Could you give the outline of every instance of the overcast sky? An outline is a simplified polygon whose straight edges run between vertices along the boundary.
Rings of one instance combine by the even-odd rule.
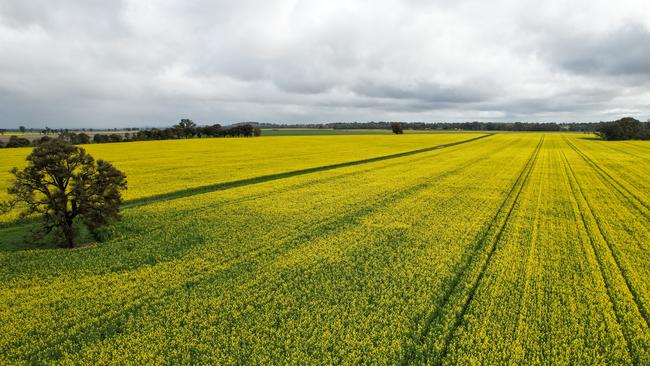
[[[307,122],[391,120],[408,121],[587,121],[610,120],[627,114],[645,120],[650,117],[650,4],[648,0],[470,1],[379,1],[312,1],[70,0],[0,0],[0,127],[109,127],[170,125],[187,116],[200,124],[251,121],[288,123]]]

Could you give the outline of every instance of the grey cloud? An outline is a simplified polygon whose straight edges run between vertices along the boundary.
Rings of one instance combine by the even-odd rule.
[[[125,4],[120,0],[111,1],[93,0],[82,1],[66,0],[57,1],[39,0],[28,0],[26,1],[6,1],[0,2],[0,20],[11,27],[22,28],[33,26],[37,26],[52,32],[60,32],[68,35],[87,36],[113,37],[123,34],[125,29],[121,16]]]
[[[545,41],[543,54],[551,61],[572,72],[583,74],[605,74],[615,76],[650,76],[650,30],[638,23],[622,24],[614,31],[603,36],[597,36],[589,34],[573,33],[568,33]]]
[[[383,119],[418,120],[516,119],[521,120],[598,120],[607,117],[612,110],[638,111],[644,119],[649,115],[650,41],[648,7],[640,0],[621,0],[614,4],[581,0],[569,3],[558,0],[547,2],[497,0],[488,4],[477,0],[431,2],[380,0],[369,3],[340,1],[322,2],[281,0],[257,1],[170,1],[149,3],[136,0],[106,1],[71,1],[22,0],[0,2],[0,127],[23,125],[59,127],[102,127],[170,124],[185,116],[204,123],[249,120],[280,122]]]
[[[427,82],[417,82],[409,85],[379,84],[373,81],[365,81],[357,85],[352,89],[357,93],[370,97],[397,99],[409,99],[433,104],[438,103],[459,104],[480,102],[490,97],[492,93],[487,90],[482,90],[471,85],[465,84],[458,86],[445,86],[437,83]]]

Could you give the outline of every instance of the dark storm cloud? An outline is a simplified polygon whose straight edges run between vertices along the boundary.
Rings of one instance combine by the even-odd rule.
[[[187,116],[201,123],[253,120],[277,122],[364,120],[601,120],[624,112],[645,119],[649,115],[650,45],[650,13],[645,1],[507,1],[331,1],[188,1],[172,0],[152,3],[133,0],[113,1],[25,0],[0,2],[0,126],[105,127],[132,125],[167,125]]]

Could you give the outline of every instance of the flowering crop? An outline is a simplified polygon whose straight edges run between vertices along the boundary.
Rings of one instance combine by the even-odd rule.
[[[44,363],[157,364],[163,363],[252,364],[425,364],[650,364],[648,313],[650,305],[650,230],[649,199],[650,145],[643,143],[615,143],[584,139],[572,134],[498,134],[472,141],[409,155],[236,186],[169,199],[154,200],[126,208],[109,241],[79,250],[35,250],[0,252],[0,364]],[[345,159],[395,153],[368,145],[363,156],[345,155],[341,137],[325,137],[338,157],[305,157],[302,167],[337,163]],[[276,152],[276,161],[229,178],[283,171],[294,166]],[[248,165],[242,150],[230,157],[232,167]],[[467,135],[450,135],[428,146],[473,138]],[[182,173],[202,184],[191,170]],[[172,182],[166,189],[182,187],[184,183]]]
[[[128,201],[240,180],[378,157],[438,146],[474,138],[486,134],[409,134],[401,136],[326,136],[202,139],[151,141],[114,144],[82,145],[93,157],[109,161],[128,176],[129,189],[124,193],[124,199]],[[11,177],[9,170],[15,166],[22,168],[26,163],[25,158],[32,148],[15,148],[0,151],[0,200],[6,199]],[[12,220],[15,216],[0,216],[0,222]]]

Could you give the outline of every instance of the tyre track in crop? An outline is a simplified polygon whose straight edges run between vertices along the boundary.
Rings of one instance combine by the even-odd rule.
[[[401,190],[385,196],[372,204],[358,208],[354,208],[332,219],[322,221],[315,228],[313,223],[306,224],[304,230],[294,230],[300,232],[298,236],[290,233],[281,238],[273,238],[275,242],[285,242],[281,245],[271,247],[264,243],[236,253],[232,256],[213,263],[199,271],[194,272],[191,277],[175,286],[159,286],[165,290],[160,293],[151,293],[133,298],[120,304],[120,312],[104,315],[90,314],[91,323],[82,325],[82,330],[74,334],[75,339],[87,339],[88,335],[110,333],[107,329],[120,329],[120,324],[127,314],[135,312],[144,307],[151,308],[163,303],[167,298],[184,289],[189,284],[220,279],[226,279],[246,273],[253,273],[256,267],[268,260],[272,260],[290,251],[309,244],[315,238],[334,235],[348,228],[358,224],[361,219],[386,206],[432,186],[436,181],[459,172],[476,163],[487,158],[486,154],[472,159],[449,170],[423,178],[418,178],[419,182],[411,185]],[[47,349],[35,349],[29,356],[36,357],[46,351]],[[60,343],[58,339],[48,339],[47,343],[53,346]],[[496,152],[508,146],[496,146]],[[268,242],[268,239],[259,239],[258,242]],[[100,341],[107,338],[103,336],[95,341]]]
[[[393,154],[358,160],[303,169],[242,179],[238,180],[196,187],[137,199],[126,202],[123,207],[133,207],[146,204],[177,199],[199,194],[234,188],[302,175],[342,168],[409,156],[423,153],[468,143],[495,135],[493,134],[485,134],[477,137],[450,143],[442,144],[430,147]]]
[[[624,185],[596,163],[565,137],[563,136],[564,140],[591,168],[597,172],[599,176],[613,188],[626,198],[646,219],[650,219],[650,205]]]
[[[598,265],[598,269],[618,324],[621,328],[622,334],[626,342],[627,349],[630,357],[634,360],[636,365],[640,363],[638,352],[634,348],[634,330],[630,329],[624,317],[626,310],[617,298],[614,292],[616,285],[606,269],[603,256],[609,254],[617,268],[617,271],[621,276],[626,286],[626,295],[633,301],[639,316],[644,321],[646,333],[650,326],[648,322],[647,312],[630,282],[620,265],[619,260],[612,247],[612,245],[606,238],[595,216],[595,212],[581,188],[576,175],[568,159],[563,151],[561,151],[565,164],[565,172],[576,206],[576,210],[579,214],[583,228],[587,234],[592,251]],[[597,242],[604,242],[607,249],[605,255],[598,248]],[[593,221],[597,230],[593,230],[587,221]]]
[[[470,250],[469,255],[451,280],[451,284],[434,307],[434,311],[430,313],[420,334],[415,337],[412,344],[404,346],[403,358],[399,363],[403,365],[418,363],[428,363],[432,362],[440,364],[448,351],[448,347],[456,330],[460,325],[489,264],[490,260],[505,229],[516,204],[518,198],[526,183],[544,141],[543,135],[522,169],[487,227],[477,239],[477,244]],[[425,344],[427,338],[433,331],[434,326],[442,327],[441,332],[446,333],[442,349],[434,355],[429,355],[429,350],[420,350]],[[445,307],[452,306],[452,297],[456,294],[460,294],[461,298],[457,301],[463,302],[461,309],[456,315],[454,322],[449,329],[445,329],[445,324],[440,324],[446,314]],[[470,279],[473,267],[479,265],[476,261],[480,260],[480,255],[488,245],[489,247],[486,258],[480,266],[477,277],[466,293],[462,293],[464,289],[463,285],[465,281]],[[496,230],[496,235],[490,245],[486,242]],[[503,221],[497,228],[499,217],[505,215]],[[454,311],[453,307],[448,311]]]
[[[565,154],[563,153],[564,159],[572,178],[575,182],[578,191],[590,215],[594,222],[598,232],[598,234],[602,241],[606,243],[609,252],[616,264],[617,268],[625,282],[629,291],[633,296],[639,310],[645,320],[647,326],[650,328],[650,323],[648,315],[648,312],[643,305],[643,302],[639,300],[639,296],[633,288],[630,281],[626,275],[626,271],[621,266],[619,257],[616,250],[613,249],[614,245],[613,246],[601,226],[595,211],[580,186],[578,179]],[[586,224],[586,222],[583,215],[583,224]],[[574,191],[574,197],[577,197]]]
[[[491,259],[498,248],[498,244],[507,226],[511,216],[516,206],[518,199],[527,183],[529,177],[534,167],[543,144],[545,136],[542,136],[539,143],[536,148],[533,155],[530,160],[526,171],[509,208],[503,223],[499,229],[497,234],[493,242],[487,258],[481,268],[478,276],[471,289],[468,297],[456,319],[456,321],[446,339],[444,347],[441,353],[440,362],[445,358],[448,352],[450,344],[456,331],[463,321],[466,313],[485,274],[486,270],[490,263]]]
[[[524,280],[522,292],[520,297],[515,326],[513,331],[514,337],[514,342],[520,344],[521,341],[519,332],[523,322],[524,322],[524,309],[528,300],[530,291],[530,284],[532,275],[534,256],[538,250],[537,245],[540,223],[540,216],[542,209],[542,193],[545,187],[541,186],[538,189],[536,201],[535,205],[536,209],[532,224],[532,229],[530,242],[528,248],[528,252],[524,268]],[[507,359],[511,362],[512,352]]]
[[[581,197],[584,199],[585,205],[588,209],[595,223],[601,238],[606,243],[610,253],[615,262],[618,269],[626,284],[629,291],[633,296],[638,308],[644,319],[648,328],[650,328],[650,313],[641,300],[639,295],[632,284],[626,270],[621,264],[621,259],[619,254],[615,247],[611,242],[610,238],[602,228],[600,220],[593,207],[589,202],[585,193],[583,192],[576,175],[565,154],[563,153],[564,160],[569,167],[572,176],[576,182]],[[612,179],[610,180],[602,179],[612,187],[625,196],[625,194],[618,189],[613,182],[617,183],[631,195],[642,203],[644,203],[636,197],[607,173],[603,169],[603,173]],[[582,154],[576,147],[571,146],[573,150],[577,153],[598,172],[595,168],[602,169],[594,163],[590,163],[590,159]],[[647,220],[648,216],[645,212],[639,210]],[[632,203],[626,196],[627,201]],[[602,174],[601,177],[605,178]]]

